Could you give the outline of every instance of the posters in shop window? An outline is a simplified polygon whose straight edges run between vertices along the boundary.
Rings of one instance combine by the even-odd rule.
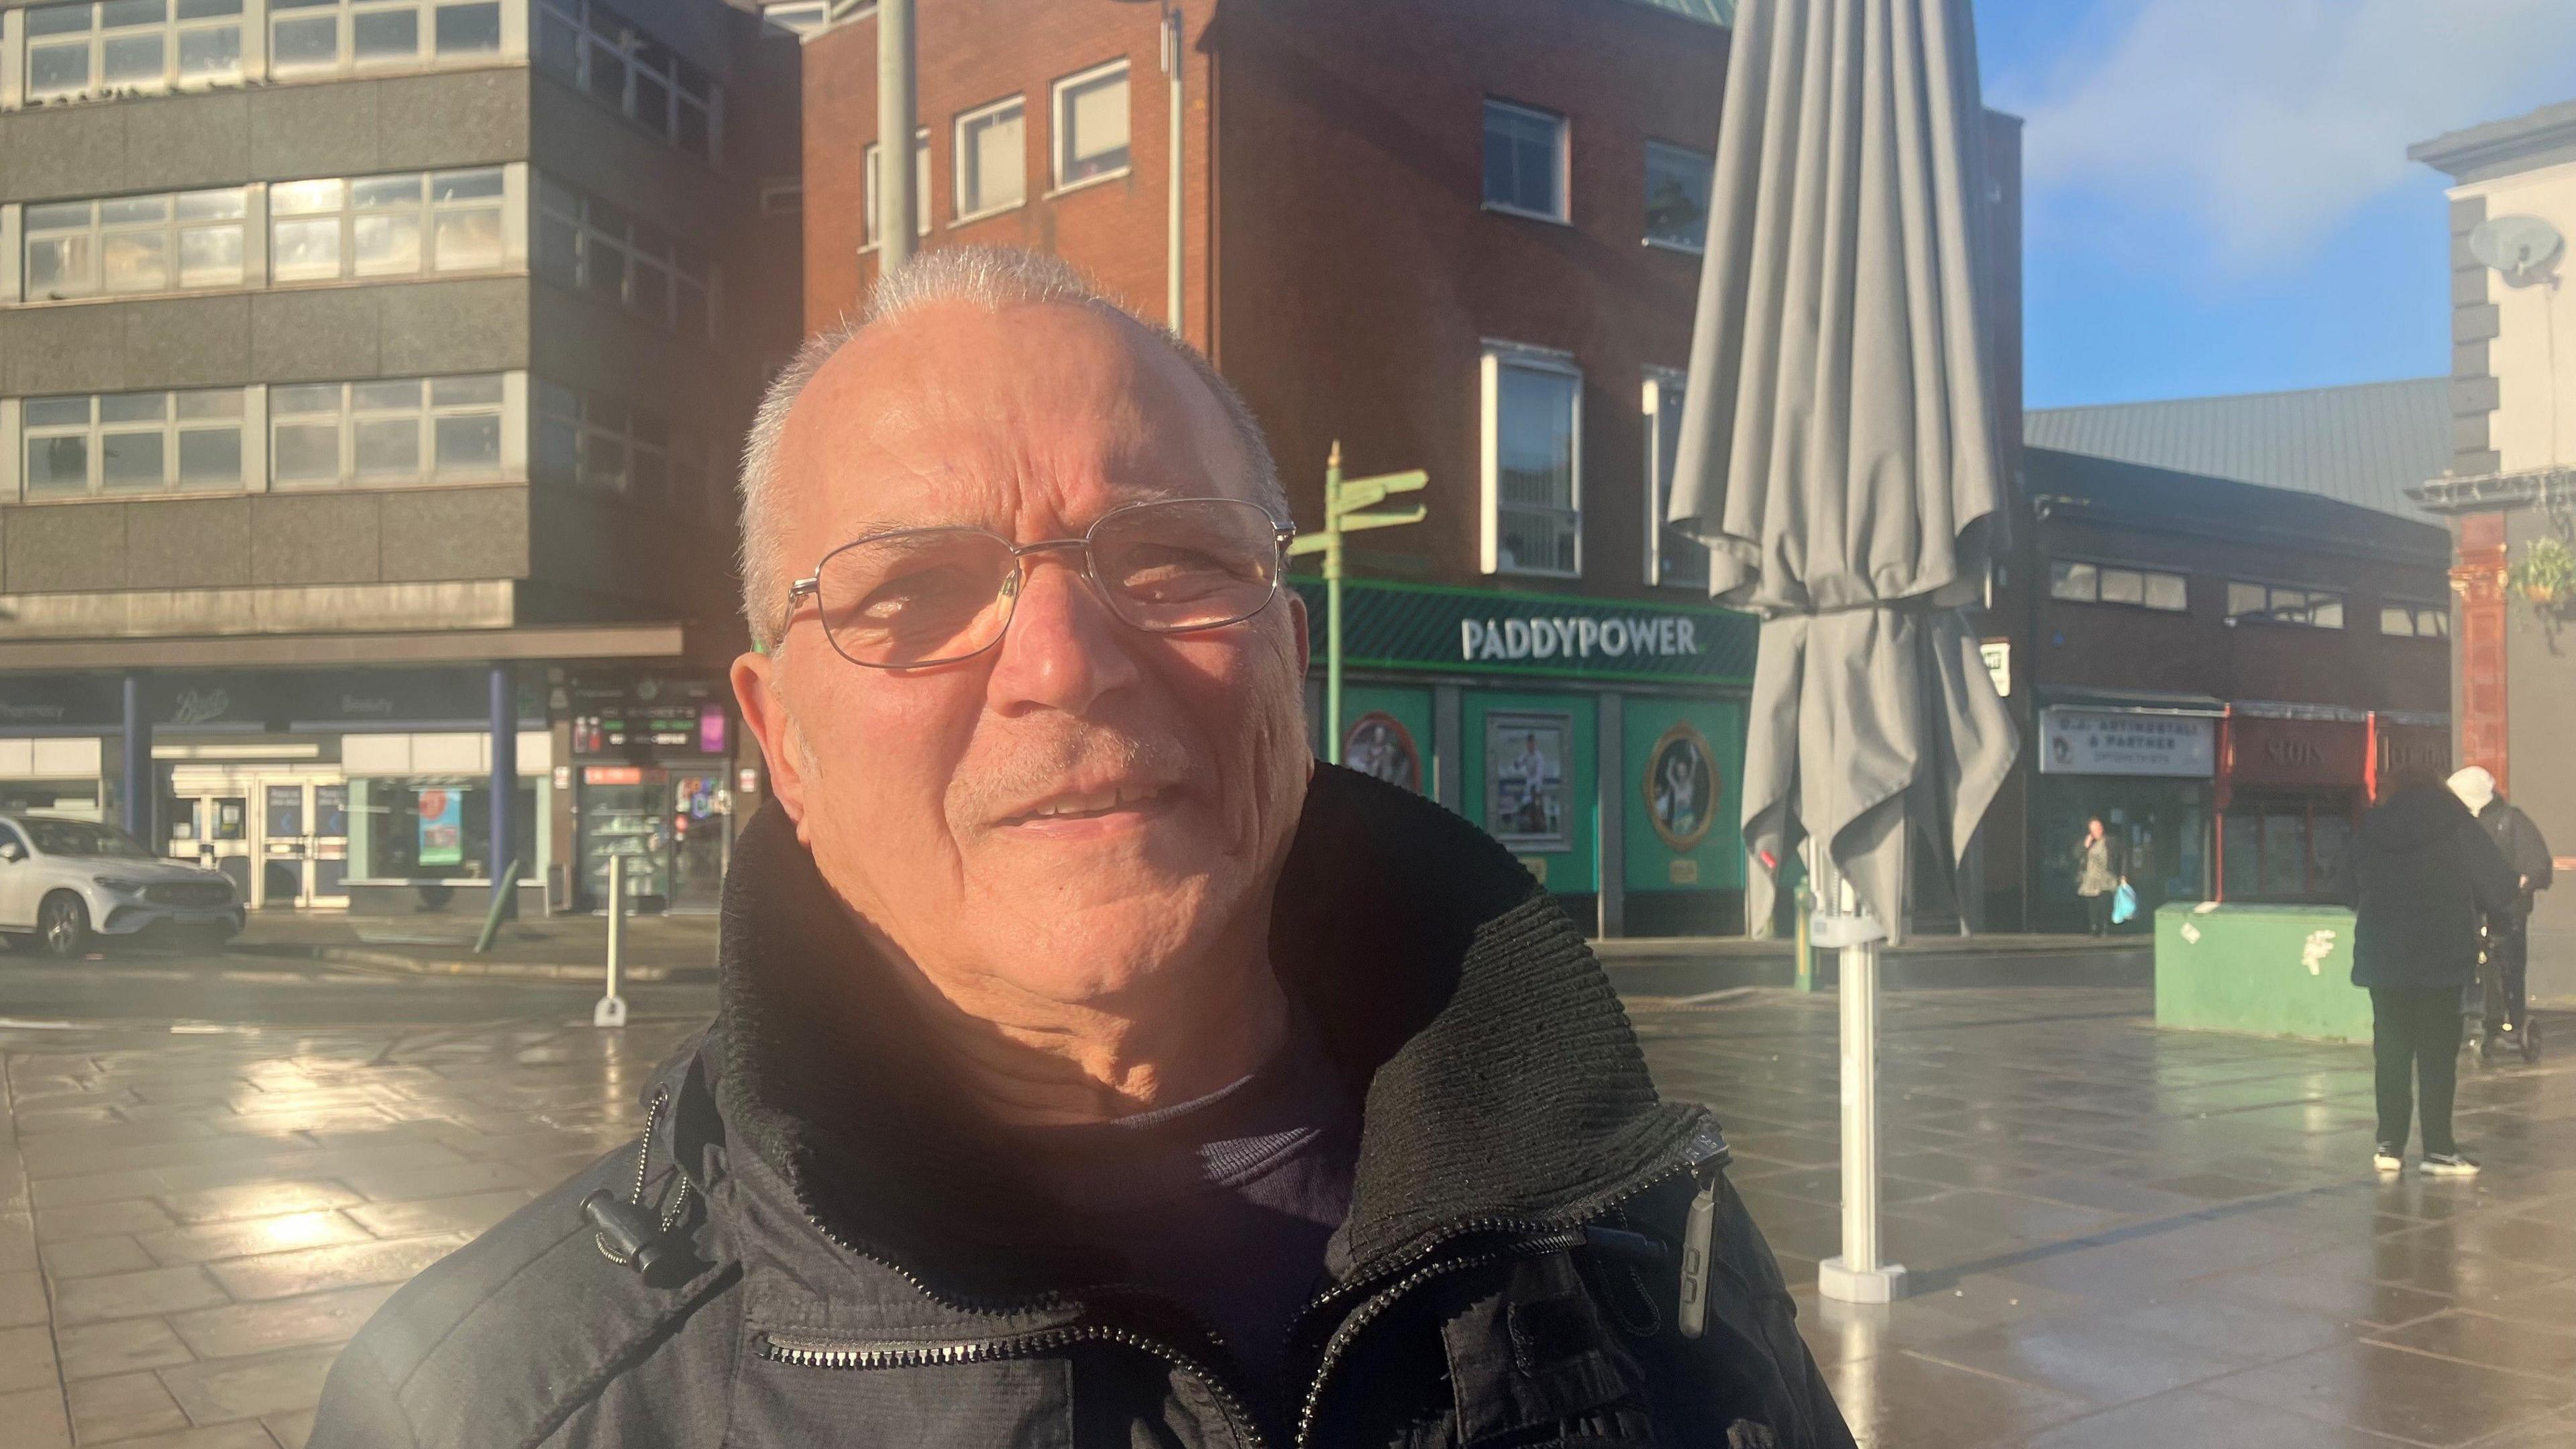
[[[1690,851],[1707,835],[1715,820],[1721,790],[1714,753],[1703,735],[1688,722],[1676,722],[1658,741],[1648,761],[1643,788],[1650,822],[1659,838],[1674,851]]]
[[[1419,794],[1423,772],[1418,748],[1410,732],[1396,717],[1382,711],[1371,711],[1354,720],[1345,732],[1341,762],[1351,769]]]
[[[423,788],[418,795],[418,863],[422,865],[458,865],[462,860],[461,792],[444,788]]]
[[[1492,712],[1485,716],[1486,823],[1488,831],[1509,848],[1528,851],[1566,851],[1572,847],[1566,812],[1568,744],[1572,736],[1572,717],[1562,712]]]

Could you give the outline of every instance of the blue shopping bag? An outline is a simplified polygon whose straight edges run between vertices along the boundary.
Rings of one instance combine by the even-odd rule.
[[[2115,891],[2110,919],[2115,923],[2126,923],[2137,915],[2139,905],[2138,898],[2132,886],[2124,880],[2119,883]]]

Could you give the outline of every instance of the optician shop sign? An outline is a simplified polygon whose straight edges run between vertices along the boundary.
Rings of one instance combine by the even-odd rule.
[[[1712,607],[1529,594],[1402,583],[1354,582],[1345,585],[1345,658],[1355,666],[1444,672],[1613,678],[1678,678],[1744,683],[1751,675],[1758,625],[1750,615]],[[1319,635],[1325,593],[1319,579],[1291,579],[1305,598]]]
[[[2053,708],[2042,711],[2040,769],[2042,774],[2155,776],[2211,778],[2216,762],[2216,721],[2210,717]]]

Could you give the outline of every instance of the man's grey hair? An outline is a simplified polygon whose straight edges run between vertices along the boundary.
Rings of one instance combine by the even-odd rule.
[[[1253,497],[1284,522],[1289,514],[1272,454],[1250,408],[1203,354],[1165,327],[1143,318],[1113,300],[1061,257],[1011,248],[972,246],[924,251],[877,283],[861,313],[809,338],[766,390],[746,440],[741,477],[741,570],[745,616],[757,648],[776,647],[792,574],[783,556],[783,512],[777,496],[778,464],[789,414],[806,387],[835,354],[867,329],[942,301],[962,301],[997,310],[1007,306],[1050,303],[1081,307],[1131,322],[1181,356],[1218,401],[1249,463]]]

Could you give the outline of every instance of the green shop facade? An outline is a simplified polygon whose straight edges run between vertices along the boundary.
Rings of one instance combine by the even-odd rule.
[[[1429,796],[1501,839],[1573,914],[1605,935],[1741,934],[1746,863],[1738,823],[1746,712],[1758,628],[1752,616],[1714,607],[1649,599],[1623,601],[1385,581],[1347,581],[1344,586],[1345,687],[1338,742],[1325,718],[1325,587],[1319,578],[1290,579],[1307,603],[1316,650],[1308,690],[1315,752]]]

